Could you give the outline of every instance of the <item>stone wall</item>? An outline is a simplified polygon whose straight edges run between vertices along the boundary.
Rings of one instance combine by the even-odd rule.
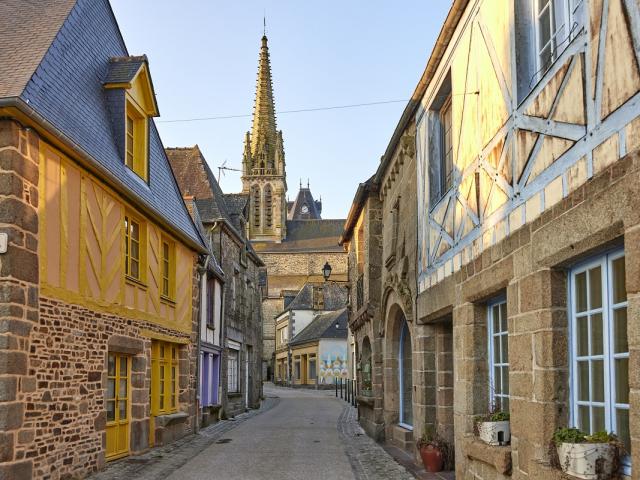
[[[8,234],[8,252],[0,255],[0,478],[32,478],[34,472],[32,459],[19,454],[20,441],[30,441],[30,434],[22,433],[26,416],[26,406],[21,400],[23,389],[35,388],[32,380],[28,380],[28,356],[31,348],[30,339],[31,330],[39,322],[39,266],[37,253],[38,245],[38,185],[39,139],[35,132],[23,128],[14,121],[0,120],[0,233]]]
[[[487,250],[450,277],[426,290],[418,299],[418,322],[427,324],[451,311],[453,319],[455,373],[454,406],[457,478],[481,479],[524,478],[560,478],[559,472],[550,467],[549,445],[554,430],[569,423],[569,344],[567,302],[567,267],[615,246],[624,246],[627,296],[629,302],[627,336],[630,351],[629,370],[631,421],[631,443],[640,441],[640,369],[632,367],[640,362],[640,325],[637,321],[640,304],[640,211],[637,204],[639,194],[640,153],[636,151],[613,163],[542,214]],[[473,418],[488,410],[487,333],[487,300],[506,294],[508,322],[510,407],[512,440],[510,447],[490,447],[478,444],[473,435]],[[633,464],[640,464],[640,452],[633,450]]]

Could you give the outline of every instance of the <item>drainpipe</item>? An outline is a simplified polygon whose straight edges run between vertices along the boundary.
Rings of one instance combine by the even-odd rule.
[[[201,399],[200,395],[201,385],[200,369],[201,349],[202,316],[203,310],[203,280],[206,274],[206,266],[208,263],[209,255],[201,255],[199,258],[197,268],[197,280],[199,284],[199,303],[197,327],[196,358],[196,419],[194,433],[198,432],[200,428],[201,416],[200,405]]]

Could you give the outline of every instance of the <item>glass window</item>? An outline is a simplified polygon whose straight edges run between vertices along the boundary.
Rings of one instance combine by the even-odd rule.
[[[211,277],[207,279],[207,293],[206,297],[207,301],[206,310],[206,323],[209,328],[214,328],[215,324],[215,280]]]
[[[125,239],[125,275],[126,275],[137,280],[141,280],[141,242],[141,225],[139,221],[128,215],[126,215],[124,219]]]
[[[535,0],[535,19],[536,41],[537,63],[538,73],[540,77],[551,65],[556,59],[562,51],[569,43],[572,37],[577,30],[577,3],[573,0],[570,6],[568,0]]]
[[[509,412],[509,365],[508,342],[507,312],[505,299],[500,301],[489,303],[488,310],[489,356],[490,404],[492,409]]]
[[[228,352],[227,366],[228,382],[228,393],[235,393],[239,392],[239,383],[238,379],[239,373],[239,351],[234,349],[229,349]]]
[[[413,387],[412,374],[413,370],[412,361],[411,336],[406,320],[403,317],[402,322],[400,338],[399,359],[400,398],[400,423],[405,426],[412,428],[413,424],[412,395],[413,393]]]
[[[153,341],[152,346],[152,367],[151,400],[152,410],[155,415],[176,412],[178,407],[179,371],[178,366],[179,346],[171,343],[158,341]]]
[[[441,154],[442,192],[446,192],[452,186],[453,160],[452,127],[452,110],[451,95],[445,101],[440,111],[441,131],[442,150]]]
[[[309,379],[312,380],[316,380],[317,376],[317,367],[316,360],[315,356],[309,358]]]
[[[175,295],[175,283],[174,279],[175,273],[175,244],[167,239],[163,239],[161,243],[161,272],[162,276],[161,291],[162,296],[169,299],[173,299]]]
[[[147,173],[148,139],[147,119],[143,111],[134,105],[132,101],[126,101],[125,132],[124,165],[146,181],[148,177]]]
[[[615,432],[630,453],[632,448],[629,431],[629,378],[628,367],[629,351],[627,337],[627,306],[624,253],[616,252],[601,257],[572,271],[570,276],[572,351],[572,417],[575,425],[588,434],[604,430]],[[629,463],[628,457],[623,463]]]

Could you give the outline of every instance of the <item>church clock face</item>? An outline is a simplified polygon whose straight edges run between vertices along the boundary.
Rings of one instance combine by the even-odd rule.
[[[309,209],[307,205],[303,205],[301,209],[301,211],[304,215],[305,214],[309,213]]]

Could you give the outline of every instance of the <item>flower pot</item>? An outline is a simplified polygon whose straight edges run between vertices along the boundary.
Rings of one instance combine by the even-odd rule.
[[[442,471],[444,458],[441,450],[437,448],[432,445],[427,444],[420,447],[420,454],[424,465],[427,472],[437,472]]]
[[[481,440],[490,445],[506,445],[510,443],[510,421],[498,421],[496,422],[480,422],[478,425],[479,436]]]
[[[609,478],[613,472],[615,450],[609,443],[562,443],[557,448],[560,464],[563,472],[578,478],[588,480],[596,480],[600,478]]]

